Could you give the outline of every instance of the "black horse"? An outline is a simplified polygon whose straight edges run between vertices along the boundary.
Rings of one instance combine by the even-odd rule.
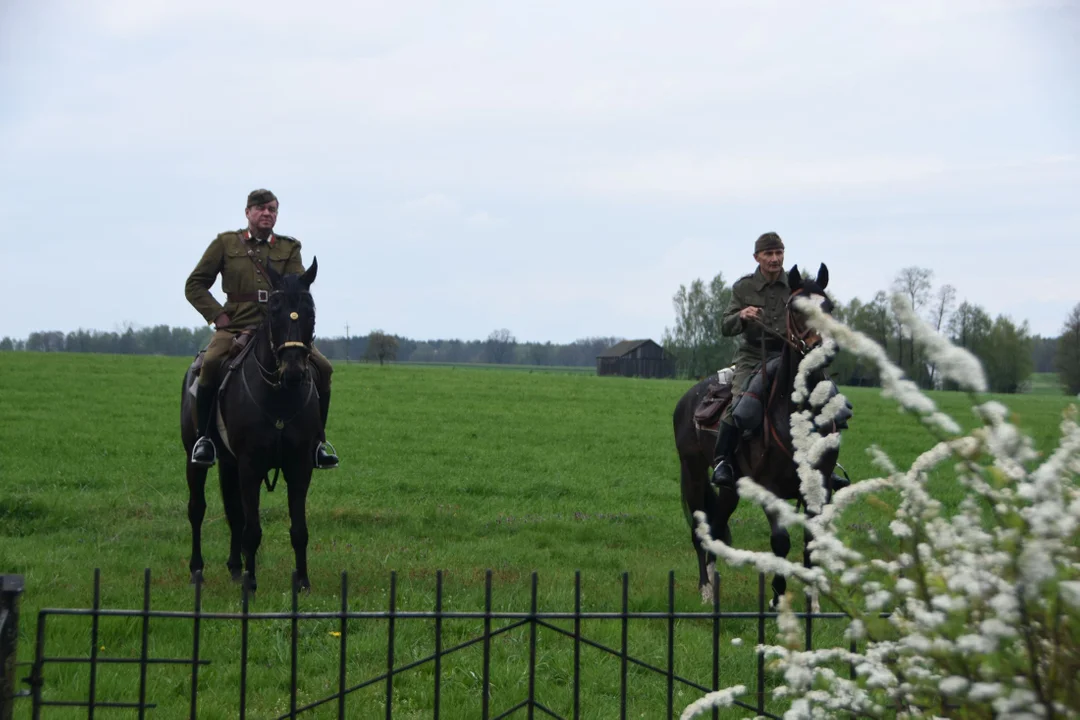
[[[216,400],[217,412],[209,427],[212,438],[219,450],[219,476],[222,498],[231,536],[227,565],[234,581],[243,581],[252,592],[257,588],[255,558],[262,536],[259,515],[261,484],[265,481],[270,490],[269,473],[272,468],[283,472],[288,488],[291,543],[294,551],[297,589],[310,589],[307,564],[308,531],[306,517],[306,500],[321,428],[318,399],[308,358],[314,337],[315,307],[310,290],[317,273],[317,258],[304,274],[282,276],[267,266],[273,287],[267,299],[267,316],[248,338],[250,346],[239,365],[224,379]],[[189,492],[188,515],[192,530],[190,567],[192,583],[201,580],[204,564],[201,548],[201,529],[206,509],[205,484],[208,468],[191,464],[191,450],[197,438],[193,395],[187,390],[195,380],[194,364],[184,376],[181,406],[181,435],[187,459],[186,472]]]
[[[802,277],[796,265],[789,273],[790,296],[787,305],[787,335],[776,372],[769,386],[762,429],[752,436],[743,438],[736,453],[738,476],[749,476],[780,499],[801,501],[805,505],[794,460],[790,426],[790,415],[802,407],[791,399],[799,363],[806,354],[821,343],[821,337],[806,328],[801,314],[790,301],[796,296],[821,297],[823,311],[831,312],[832,304],[823,291],[828,283],[828,270],[822,263],[815,281]],[[705,513],[713,537],[731,545],[731,534],[728,522],[738,503],[738,495],[718,495],[710,481],[716,434],[695,423],[694,412],[716,378],[711,376],[691,387],[677,403],[673,416],[675,439],[681,465],[681,496],[699,566],[699,588],[704,602],[712,602],[715,556],[705,550],[695,532],[694,512],[701,511]],[[780,526],[775,515],[766,511],[771,526],[771,548],[778,557],[787,557],[791,544],[787,530]],[[826,451],[815,466],[831,484],[838,457],[838,450]],[[786,579],[779,574],[773,578],[774,602],[786,591]],[[808,380],[810,389],[825,375],[818,369]]]

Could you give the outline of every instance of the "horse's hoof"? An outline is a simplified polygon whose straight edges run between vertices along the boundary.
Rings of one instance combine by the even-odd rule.
[[[249,572],[244,572],[242,578],[243,590],[251,595],[254,595],[257,589],[257,582],[255,576]]]
[[[295,589],[299,594],[299,592],[310,593],[311,589],[311,585],[309,580],[306,576],[298,579],[295,585]]]
[[[714,590],[711,584],[700,585],[700,591],[702,603],[706,605],[713,605],[713,600]]]
[[[203,570],[196,570],[191,572],[190,579],[190,584],[194,585],[198,585],[204,583]]]
[[[238,569],[230,569],[230,573],[232,582],[237,583],[241,583],[243,580],[243,572]]]

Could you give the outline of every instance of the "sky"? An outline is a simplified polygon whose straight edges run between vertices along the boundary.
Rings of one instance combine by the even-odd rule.
[[[281,201],[277,231],[301,240],[305,264],[317,256],[317,334],[360,336],[376,328],[417,339],[480,339],[502,327],[522,341],[568,342],[585,337],[659,338],[676,321],[671,298],[682,285],[721,274],[730,282],[754,270],[753,242],[762,232],[777,231],[786,242],[788,266],[828,264],[833,297],[868,300],[910,265],[932,269],[934,285],[952,284],[959,298],[1030,324],[1032,333],[1057,336],[1080,291],[1080,0],[820,0],[452,2],[49,0],[0,0],[0,240],[8,265],[0,334],[22,339],[32,331],[204,325],[183,294],[185,279],[216,234],[244,226],[247,192],[270,187]]]

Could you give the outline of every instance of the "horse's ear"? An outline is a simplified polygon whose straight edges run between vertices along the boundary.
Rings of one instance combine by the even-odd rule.
[[[275,289],[280,287],[282,277],[272,266],[268,261],[266,265],[267,274],[271,282],[272,288]]]
[[[789,289],[793,291],[802,288],[802,278],[796,263],[789,272],[788,281]]]
[[[816,282],[821,289],[825,289],[828,285],[829,275],[827,266],[823,263],[822,263],[819,268],[817,275]]]
[[[315,280],[317,273],[317,256],[314,256],[311,265],[300,278],[303,285],[309,289]]]

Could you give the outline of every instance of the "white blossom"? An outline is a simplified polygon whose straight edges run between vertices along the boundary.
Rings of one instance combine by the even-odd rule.
[[[731,706],[737,697],[745,693],[747,689],[742,684],[733,687],[709,693],[693,703],[684,710],[680,717],[681,720],[688,720],[714,708],[727,707]]]
[[[766,508],[785,527],[800,527],[812,533],[813,568],[768,553],[735,549],[711,538],[703,513],[695,514],[697,536],[722,562],[785,575],[812,595],[832,598],[848,616],[842,642],[858,642],[858,652],[838,646],[801,650],[801,625],[791,608],[790,595],[782,597],[778,621],[782,645],[757,647],[784,680],[773,696],[787,705],[784,718],[923,716],[945,697],[983,716],[989,707],[999,717],[1044,718],[1051,711],[1038,700],[1045,695],[1059,717],[1080,717],[1076,696],[1065,692],[1072,679],[1055,644],[1071,636],[1052,629],[1071,622],[1080,606],[1080,431],[1074,406],[1060,422],[1058,446],[1044,458],[1036,452],[1035,443],[1014,422],[1008,407],[995,399],[975,403],[972,409],[981,425],[967,433],[892,362],[876,342],[822,312],[816,305],[796,300],[795,305],[827,341],[800,362],[796,383],[796,397],[809,403],[791,416],[793,447],[801,490],[811,514],[800,513],[747,477],[737,483],[741,497]],[[825,503],[823,475],[814,465],[840,447],[840,433],[824,433],[847,401],[828,381],[808,387],[811,374],[824,368],[839,347],[875,365],[885,395],[929,429],[930,446],[901,469],[878,444],[867,450],[883,476],[860,479]],[[975,394],[986,391],[986,378],[976,357],[952,345],[913,312],[907,302],[896,301],[893,308],[928,362],[934,362],[944,377]],[[845,518],[882,490],[898,499],[888,520],[889,536],[879,540],[874,528],[854,530]],[[685,718],[732,702],[742,686],[706,696],[683,712]],[[927,480],[951,473],[955,480],[949,487],[962,497],[943,506]],[[854,681],[831,666],[854,666]]]
[[[958,676],[951,676],[942,680],[939,686],[941,693],[948,696],[955,696],[965,692],[968,687],[969,683],[966,678]]]

